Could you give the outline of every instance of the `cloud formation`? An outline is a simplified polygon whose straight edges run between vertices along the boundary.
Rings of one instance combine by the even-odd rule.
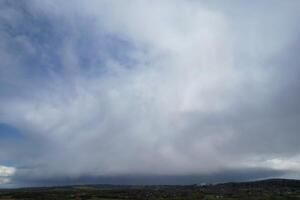
[[[10,178],[12,176],[15,174],[15,168],[11,167],[1,166],[0,164],[0,184],[6,184],[10,182],[11,181]]]
[[[224,4],[219,2],[195,1],[124,1],[120,2],[104,1],[81,1],[32,0],[19,2],[3,1],[0,5],[0,63],[0,122],[19,131],[17,137],[0,137],[0,162],[11,162],[16,168],[15,181],[21,180],[74,179],[85,177],[143,175],[181,176],[194,174],[205,176],[236,170],[272,171],[281,170],[282,174],[292,172],[299,173],[299,112],[300,102],[298,74],[300,61],[296,53],[299,49],[299,3],[277,1],[271,5],[266,1]],[[263,173],[268,177],[273,173]]]

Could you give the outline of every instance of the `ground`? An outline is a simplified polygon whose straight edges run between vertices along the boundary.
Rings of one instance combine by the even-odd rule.
[[[199,185],[179,186],[124,186],[102,185],[93,185],[75,186],[40,188],[27,188],[4,190],[0,190],[0,200],[11,200],[18,199],[27,200],[31,199],[35,200],[66,200],[70,199],[111,200],[197,200],[214,200],[218,199],[229,200],[235,200],[239,199],[248,200],[300,200],[300,181],[292,180],[274,179],[265,181],[238,183],[229,183],[213,185],[197,186]]]

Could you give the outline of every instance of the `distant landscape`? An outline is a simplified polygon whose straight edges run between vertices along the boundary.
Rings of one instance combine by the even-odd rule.
[[[256,181],[252,182],[226,183],[211,185],[198,185],[172,186],[164,185],[140,186],[136,185],[132,186],[104,185],[79,185],[73,186],[51,187],[28,188],[12,189],[6,189],[0,190],[0,199],[3,200],[27,199],[38,200],[46,200],[50,199],[65,200],[71,199],[110,200],[175,200],[194,200],[198,199],[209,200],[221,199],[228,200],[240,199],[247,200],[295,200],[300,199],[300,180],[276,179],[267,179],[269,180]]]

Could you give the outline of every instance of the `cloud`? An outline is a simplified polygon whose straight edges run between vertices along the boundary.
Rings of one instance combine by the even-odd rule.
[[[14,167],[1,166],[0,164],[0,184],[5,184],[10,183],[11,179],[10,178],[15,174],[16,170]]]
[[[299,60],[294,53],[299,47],[293,43],[297,40],[299,31],[297,6],[287,3],[275,3],[266,16],[264,1],[254,3],[251,12],[246,10],[246,2],[229,6],[219,3],[179,1],[128,1],[124,2],[98,1],[81,2],[35,1],[22,1],[18,3],[2,3],[0,43],[1,73],[0,121],[19,130],[24,138],[20,141],[10,140],[9,145],[1,145],[0,162],[10,160],[18,168],[14,180],[43,180],[60,178],[73,179],[85,177],[141,175],[172,176],[197,174],[201,177],[236,170],[255,171],[258,175],[260,170],[281,171],[297,170],[288,164],[283,164],[277,169],[278,160],[287,160],[297,167],[299,152],[299,128],[298,82],[295,76]],[[273,173],[266,172],[266,177]]]

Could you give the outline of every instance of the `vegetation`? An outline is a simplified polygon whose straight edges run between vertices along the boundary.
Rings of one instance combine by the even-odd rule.
[[[31,199],[42,200],[66,200],[70,199],[111,200],[197,200],[214,200],[218,199],[229,200],[235,200],[239,199],[248,200],[300,200],[300,181],[295,180],[275,179],[262,181],[238,183],[229,183],[213,185],[208,185],[200,186],[196,185],[184,186],[120,186],[98,185],[73,186],[63,187],[39,188],[28,188],[18,189],[0,190],[0,200],[13,200],[18,199],[27,200]]]

